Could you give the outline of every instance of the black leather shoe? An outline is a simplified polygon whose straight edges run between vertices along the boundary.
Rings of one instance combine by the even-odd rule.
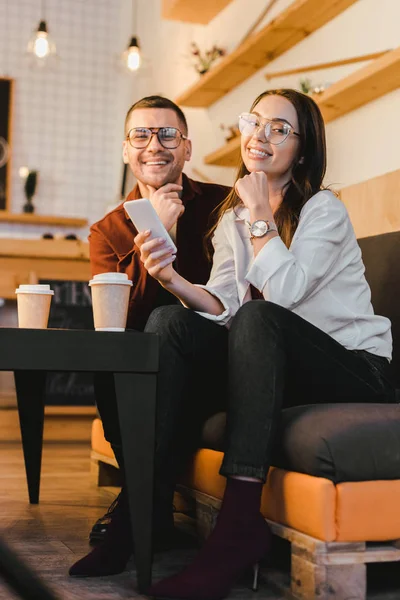
[[[96,521],[91,530],[89,536],[89,541],[91,545],[95,545],[104,540],[105,535],[118,502],[120,494],[118,494],[107,510],[105,514]]]

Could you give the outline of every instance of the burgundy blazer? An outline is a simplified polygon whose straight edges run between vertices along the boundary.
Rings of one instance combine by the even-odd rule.
[[[123,202],[90,227],[89,239],[90,260],[92,275],[107,272],[125,272],[133,283],[131,290],[128,313],[127,328],[143,330],[149,315],[155,306],[160,284],[148,274],[139,257],[139,250],[133,241],[137,231],[123,207]],[[210,212],[225,199],[231,189],[227,186],[193,181],[183,174],[183,186],[182,201],[185,207],[183,215],[178,219],[176,233],[177,254],[174,266],[178,273],[191,282],[205,284],[208,279],[212,263],[205,256],[203,238],[212,223]],[[137,185],[125,199],[130,200],[139,198],[141,194]]]

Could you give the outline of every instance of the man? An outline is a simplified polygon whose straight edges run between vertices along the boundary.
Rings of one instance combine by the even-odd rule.
[[[169,99],[159,96],[149,96],[138,101],[128,111],[125,122],[125,139],[123,143],[123,159],[130,167],[138,182],[126,200],[148,197],[177,246],[177,252],[174,267],[182,276],[194,283],[207,283],[211,265],[204,250],[204,235],[211,225],[212,211],[229,194],[230,188],[222,185],[198,182],[190,179],[182,172],[186,161],[190,161],[192,150],[185,116],[179,107]],[[114,271],[127,273],[132,282],[127,321],[127,328],[143,330],[150,312],[159,305],[176,303],[176,299],[148,274],[141,262],[133,241],[137,231],[121,204],[91,227],[89,236],[90,256],[92,275]],[[115,574],[123,571],[133,550],[130,532],[126,492],[123,484],[121,493],[106,515],[93,526],[90,540],[101,539],[100,544],[86,556],[71,567],[69,575],[85,577]],[[103,425],[106,439],[110,442],[123,475],[123,460],[114,390],[108,377],[100,375],[95,378],[96,402]],[[156,546],[168,546],[173,536],[173,521],[172,508],[173,488],[161,478],[155,483],[154,502],[154,533]]]

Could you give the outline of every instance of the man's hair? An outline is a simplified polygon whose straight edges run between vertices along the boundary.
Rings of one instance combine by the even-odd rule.
[[[179,106],[169,99],[158,95],[154,95],[152,96],[148,96],[141,99],[132,105],[128,111],[125,120],[125,131],[127,134],[127,128],[129,119],[131,114],[134,110],[139,109],[147,108],[149,109],[154,108],[169,109],[175,112],[182,127],[184,135],[187,135],[188,129],[186,118],[183,112],[179,107]]]

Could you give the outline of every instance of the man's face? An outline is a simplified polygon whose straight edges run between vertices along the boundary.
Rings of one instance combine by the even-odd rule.
[[[168,183],[177,183],[181,185],[184,163],[191,158],[191,141],[182,139],[178,147],[174,149],[168,149],[163,147],[158,140],[157,135],[153,135],[147,147],[141,149],[133,148],[127,139],[123,143],[123,157],[124,163],[129,164],[134,175],[139,182],[145,185],[149,185],[157,189]],[[132,111],[127,126],[126,134],[133,128],[138,127],[152,128],[159,127],[174,127],[185,133],[176,113],[172,109],[156,108],[140,108]]]

